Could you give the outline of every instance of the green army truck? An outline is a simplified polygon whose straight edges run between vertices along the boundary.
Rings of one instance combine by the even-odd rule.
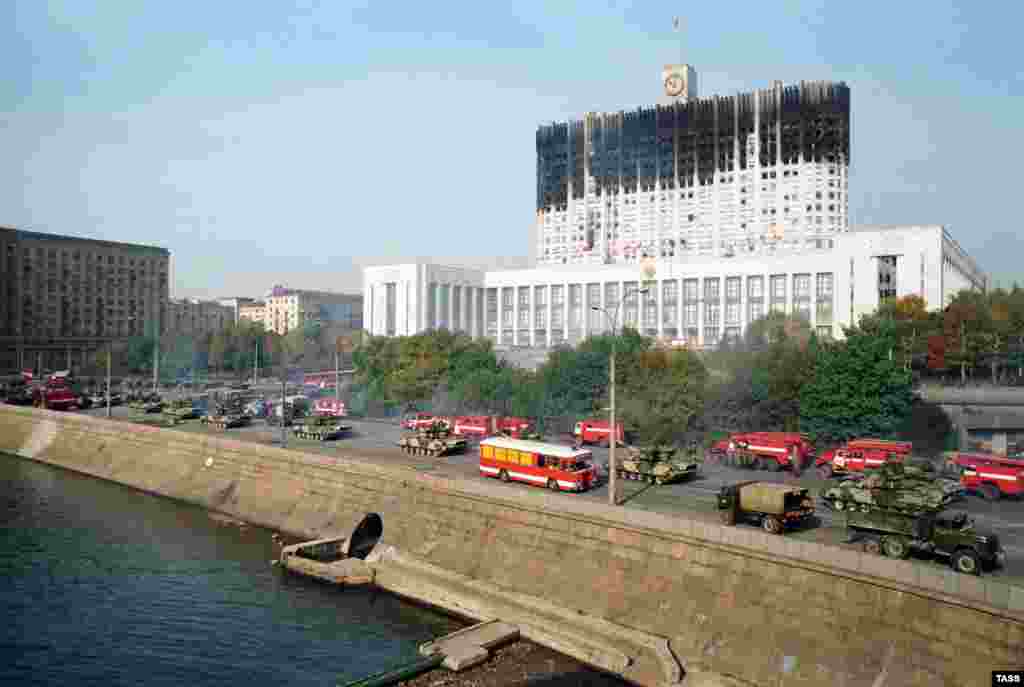
[[[973,520],[962,512],[930,512],[918,515],[908,515],[887,511],[863,512],[855,509],[846,512],[845,522],[853,541],[863,541],[864,551],[898,559],[906,559],[913,549],[948,559],[954,570],[966,574],[979,575],[983,570],[1001,566],[1005,563],[1005,553],[996,534],[977,528]]]
[[[773,534],[782,534],[787,527],[803,524],[813,517],[815,510],[813,501],[807,489],[779,483],[750,481],[721,487],[718,497],[718,507],[723,524],[734,525],[741,520],[751,520],[756,522],[767,532]]]

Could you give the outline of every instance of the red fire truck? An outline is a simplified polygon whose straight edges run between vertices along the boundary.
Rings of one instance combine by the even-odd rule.
[[[901,462],[910,457],[913,445],[909,442],[890,441],[870,438],[853,439],[838,448],[825,451],[816,459],[815,463],[821,476],[826,479],[836,475],[846,474],[879,467],[887,462],[894,461]]]
[[[801,468],[806,465],[813,459],[814,449],[807,435],[791,432],[747,432],[732,434],[727,440],[716,443],[712,450],[728,462],[732,456],[741,451],[751,454],[755,461],[755,467],[775,471],[788,467],[798,466]]]
[[[334,417],[347,417],[347,409],[345,403],[341,400],[330,398],[323,398],[315,400],[313,411],[315,415]]]
[[[572,433],[581,444],[599,444],[605,446],[610,446],[610,424],[608,420],[588,419],[576,423]],[[625,440],[623,424],[617,422],[615,435],[618,444],[623,444]]]
[[[37,407],[55,410],[68,410],[79,406],[79,396],[73,389],[71,385],[71,377],[68,371],[51,374],[44,383],[35,387],[33,391],[33,404]]]
[[[401,427],[412,430],[416,430],[430,427],[433,422],[442,419],[428,413],[413,413],[408,415],[401,421]]]
[[[562,445],[500,437],[490,437],[480,441],[480,471],[483,476],[496,477],[506,482],[519,481],[546,487],[554,491],[566,491],[581,492],[593,487],[596,475],[591,452]]]
[[[489,416],[458,416],[453,419],[453,433],[459,436],[470,438],[482,438],[499,434],[506,433],[513,438],[517,438],[530,429],[531,425],[530,421],[524,418],[515,417]]]
[[[946,467],[959,474],[961,485],[972,492],[977,493],[987,500],[997,500],[1004,496],[1014,496],[1021,497],[1024,493],[1024,459],[1012,458],[997,454],[952,452],[946,454]]]

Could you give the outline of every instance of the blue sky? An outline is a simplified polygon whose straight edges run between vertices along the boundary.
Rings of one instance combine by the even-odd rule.
[[[1024,78],[1015,58],[1024,11],[1022,3],[877,2],[589,3],[247,2],[52,2],[15,0],[0,7],[0,54],[6,77],[0,84],[0,225],[162,245],[173,251],[173,296],[257,295],[274,283],[342,290],[359,288],[358,264],[421,256],[472,262],[482,256],[525,257],[534,210],[536,126],[589,111],[628,109],[652,103],[660,92],[660,67],[682,56],[698,70],[701,95],[726,94],[766,86],[773,80],[846,80],[852,88],[853,126],[850,208],[855,223],[943,223],[997,281],[1024,280],[1019,264],[1024,238],[1018,203],[1024,145]],[[684,17],[681,36],[670,30],[673,13]]]

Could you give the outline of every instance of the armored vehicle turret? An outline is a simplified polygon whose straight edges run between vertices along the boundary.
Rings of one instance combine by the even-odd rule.
[[[466,443],[465,439],[455,436],[447,423],[436,421],[429,426],[412,433],[404,435],[398,442],[398,446],[407,453],[437,457],[457,453],[463,453],[466,449]]]
[[[920,466],[897,463],[887,463],[880,469],[867,472],[864,476],[847,479],[823,492],[822,497],[826,504],[838,512],[855,510],[864,513],[879,511],[912,515],[938,511],[961,496],[962,488],[955,481],[937,478],[934,472]]]
[[[642,448],[628,447],[626,456],[617,468],[617,475],[625,479],[644,481],[659,485],[695,476],[699,468],[699,463],[691,452],[685,452],[670,446],[654,446]]]

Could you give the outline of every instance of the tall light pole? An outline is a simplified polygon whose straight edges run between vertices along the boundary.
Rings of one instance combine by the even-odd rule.
[[[631,293],[647,294],[648,289],[640,289],[632,292],[624,292],[615,307],[614,314],[609,314],[607,310],[598,306],[591,306],[592,310],[602,312],[610,321],[612,333],[612,346],[609,371],[610,394],[609,445],[609,505],[618,505],[617,493],[616,452],[617,435],[616,416],[616,369],[618,326],[618,316],[622,304]]]
[[[106,395],[106,402],[107,418],[112,418],[111,401],[111,379],[112,357],[112,342],[108,340],[107,361],[107,372]]]

